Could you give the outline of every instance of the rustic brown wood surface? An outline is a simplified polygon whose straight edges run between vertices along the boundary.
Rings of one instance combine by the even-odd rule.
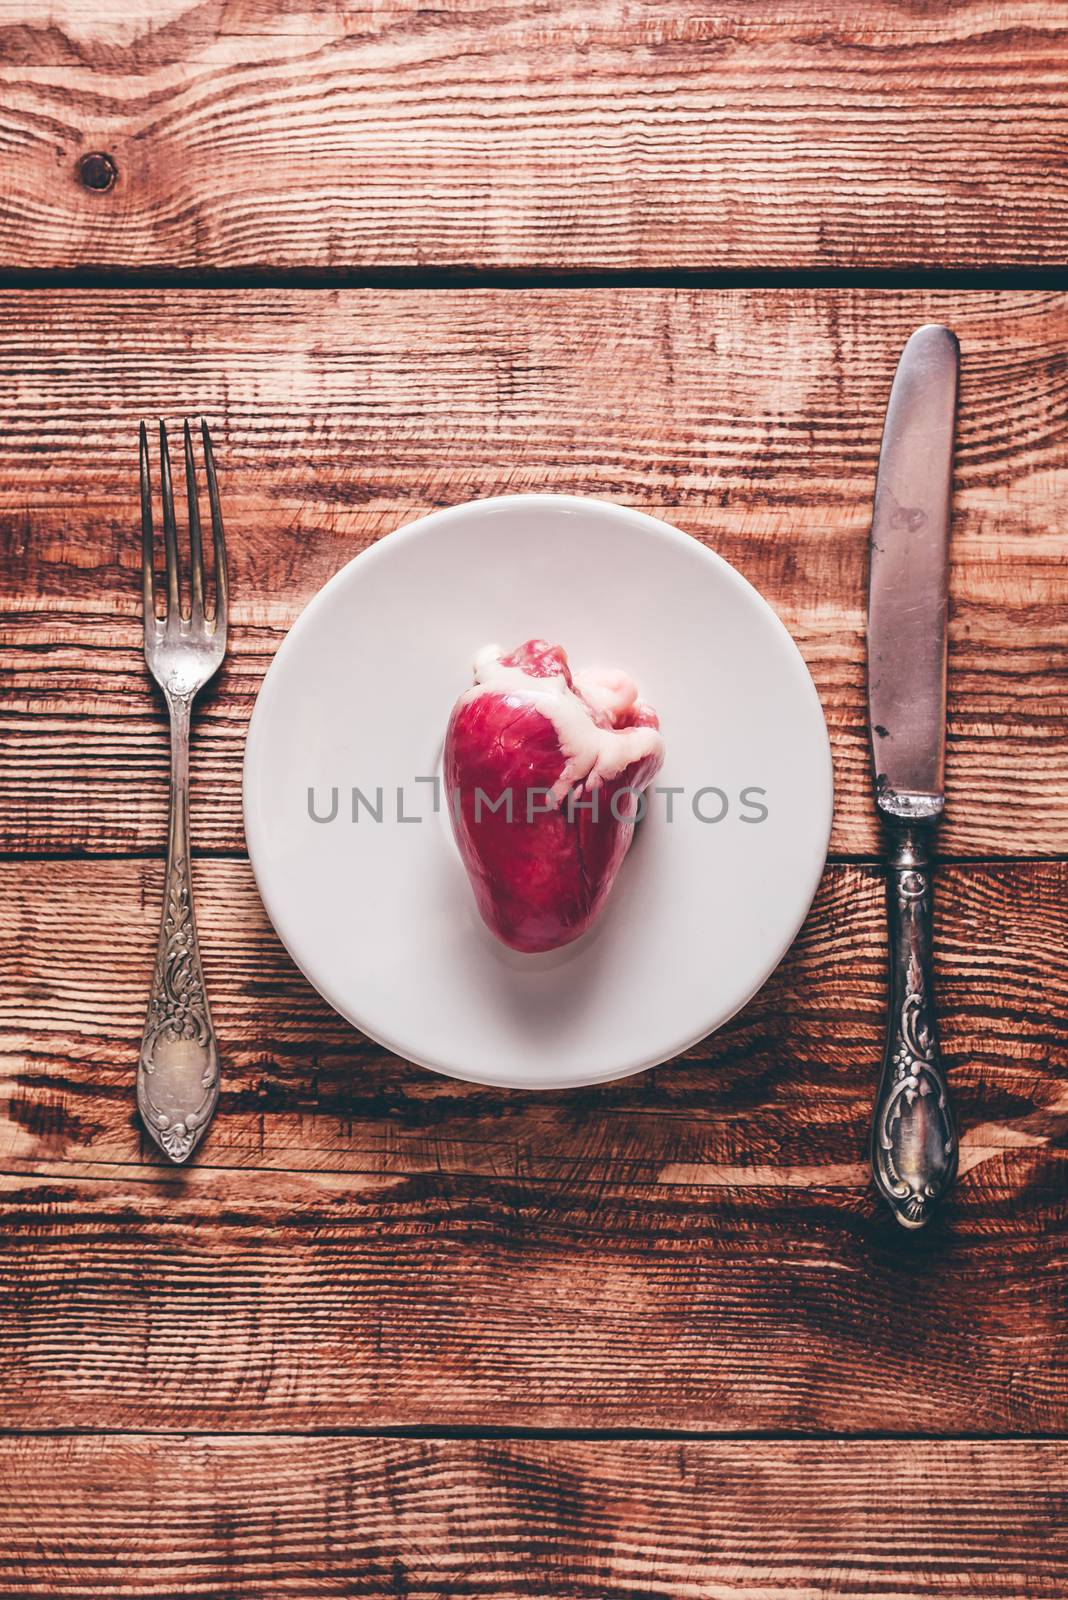
[[[314,0],[229,0],[224,4],[0,0],[0,275],[33,286],[0,294],[0,1594],[49,1597],[540,1597],[544,1600],[798,1600],[847,1595],[1057,1597],[1068,1593],[1068,622],[1068,302],[1055,277],[1068,252],[1068,26],[1049,1],[685,6],[675,0],[334,6]],[[294,968],[266,920],[243,848],[239,772],[248,717],[268,661],[304,603],[341,564],[401,523],[443,504],[531,488],[599,495],[663,515],[719,551],[762,590],[800,643],[828,714],[838,788],[831,861],[801,936],[770,983],[732,1023],[672,1065],[599,1089],[532,1096],[451,1083],[398,1061],[339,1021]],[[951,581],[948,798],[937,906],[939,1013],[963,1133],[960,1183],[930,1231],[907,1237],[873,1198],[864,1149],[885,1004],[885,934],[864,725],[866,536],[885,402],[900,344],[925,319],[949,322],[964,348]],[[168,748],[165,716],[141,659],[135,453],[138,421],[205,414],[217,439],[234,583],[230,654],[194,720],[193,839],[205,968],[225,1066],[219,1116],[191,1168],[166,1166],[139,1132],[132,1087],[161,901]],[[964,268],[1003,288],[908,289],[911,274]],[[856,273],[892,269],[893,288],[863,289]],[[1025,292],[1005,269],[1048,269]],[[712,289],[700,272],[762,281]]]
[[[837,4],[832,0],[753,0],[731,7],[699,7],[682,0],[511,0],[487,9],[454,0],[429,8],[414,0],[337,7],[311,0],[155,3],[1,0],[0,92],[5,180],[0,209],[0,263],[9,267],[233,268],[494,267],[529,269],[1060,266],[1068,253],[1068,188],[1064,160],[1068,105],[1068,28],[1063,7],[1049,1]],[[107,171],[85,155],[109,155],[119,176],[107,190]]]
[[[961,1180],[938,1230],[908,1246],[870,1193],[862,1153],[882,1024],[881,883],[870,868],[832,867],[800,940],[770,985],[736,1021],[680,1063],[615,1086],[535,1097],[456,1084],[401,1065],[350,1032],[296,974],[268,928],[245,863],[205,860],[199,874],[208,984],[228,1070],[218,1121],[196,1168],[178,1174],[146,1154],[129,1095],[163,876],[160,862],[9,863],[0,870],[0,911],[14,959],[0,997],[6,1114],[0,1133],[0,1227],[8,1246],[0,1272],[11,1310],[0,1359],[6,1425],[271,1429],[322,1426],[462,1425],[937,1432],[966,1416],[968,1431],[1062,1431],[1068,1311],[1065,1294],[1068,958],[1068,866],[1060,862],[945,869],[938,925],[945,1041],[964,1125]]]
[[[982,1593],[1057,1593],[1065,1558],[1049,1537],[1065,1485],[1044,1445],[907,1445],[885,1480],[885,1445],[445,1443],[281,1439],[305,1429],[668,1429],[700,1434],[1062,1435],[1066,1427],[1068,1166],[1068,827],[1063,538],[1054,486],[1066,474],[1065,297],[1055,294],[589,291],[507,293],[54,292],[0,297],[0,360],[12,379],[0,440],[4,666],[0,1014],[0,1426],[118,1436],[11,1440],[0,1474],[21,1517],[0,1579],[18,1593],[331,1593],[349,1562],[367,1591],[431,1593],[762,1593],[897,1593],[985,1574]],[[616,1086],[534,1098],[449,1083],[398,1062],[341,1024],[293,968],[265,919],[242,850],[238,795],[244,727],[264,668],[296,612],[334,569],[391,527],[438,504],[515,488],[576,488],[662,512],[722,551],[763,589],[799,638],[828,710],[837,767],[839,856],[865,857],[878,847],[866,787],[862,649],[866,527],[885,393],[902,337],[929,316],[952,321],[965,341],[965,375],[954,533],[949,815],[938,906],[940,1013],[964,1133],[961,1180],[934,1232],[907,1241],[871,1195],[863,1153],[885,1001],[881,879],[863,860],[831,865],[802,935],[774,979],[736,1021],[676,1064]],[[160,906],[167,747],[162,709],[141,664],[132,449],[138,417],[204,410],[219,437],[235,587],[233,651],[196,724],[194,822],[204,959],[227,1070],[218,1121],[193,1170],[164,1168],[139,1132],[130,1089]],[[167,1448],[184,1464],[169,1502],[191,1531],[176,1543],[152,1525]],[[929,1537],[900,1548],[892,1512],[920,1494]],[[282,1524],[302,1533],[255,1532],[266,1460]],[[442,1510],[413,1553],[406,1490]],[[612,1484],[661,1482],[637,1523]],[[1011,1518],[992,1492],[1009,1448],[1017,1477]],[[232,1433],[188,1444],[138,1437],[144,1427]],[[490,1494],[499,1548],[463,1509]],[[104,1567],[119,1519],[131,1523],[120,1574]],[[531,1481],[560,1479],[555,1509],[533,1510]],[[814,1527],[794,1489],[803,1477],[826,1513]],[[223,1535],[245,1507],[252,1534]],[[501,1550],[532,1550],[511,1571]]]
[[[1059,1444],[846,1442],[768,1443],[472,1441],[325,1438],[257,1441],[254,1453],[239,1439],[126,1436],[0,1441],[0,1473],[17,1488],[19,1506],[0,1504],[0,1585],[11,1595],[150,1597],[178,1595],[209,1600],[272,1600],[276,1596],[384,1595],[419,1600],[480,1596],[511,1600],[563,1595],[579,1600],[660,1600],[660,1596],[746,1596],[772,1600],[872,1594],[1061,1599],[1068,1581],[1068,1465]]]
[[[768,984],[732,1023],[690,1051],[683,1063],[598,1089],[530,1096],[459,1084],[400,1064],[337,1017],[294,968],[267,922],[247,862],[207,859],[196,867],[205,971],[228,1068],[219,1115],[199,1165],[413,1175],[423,1173],[553,1182],[801,1186],[847,1189],[858,1217],[871,1217],[862,1163],[872,1064],[878,1053],[883,1017],[882,886],[877,868],[830,866],[800,937]],[[0,985],[0,1165],[15,1173],[62,1161],[76,1174],[88,1163],[138,1167],[147,1151],[129,1100],[129,1062],[140,1038],[162,888],[162,862],[121,860],[0,863],[0,925],[5,953]],[[1068,863],[1038,862],[945,867],[936,903],[942,1039],[964,1115],[964,1176],[955,1199],[981,1198],[986,1174],[969,1170],[1017,1147],[1042,1156],[1051,1181],[1061,1167],[1057,1117],[1068,1110]]]
[[[227,510],[234,596],[230,655],[199,716],[194,747],[194,839],[203,849],[241,850],[240,765],[245,727],[264,669],[285,631],[324,579],[374,539],[432,507],[496,493],[540,489],[598,494],[665,515],[718,550],[761,589],[796,636],[820,690],[832,735],[837,793],[833,851],[870,854],[879,844],[869,790],[864,673],[867,531],[886,396],[901,342],[925,318],[951,321],[965,345],[953,541],[948,807],[940,848],[949,855],[1055,854],[1068,848],[1068,596],[1062,486],[1068,479],[1068,295],[1048,294],[594,290],[448,293],[211,291],[0,295],[0,363],[11,378],[0,401],[0,517],[4,663],[10,674],[0,737],[0,847],[17,851],[160,851],[165,834],[167,735],[162,703],[146,684],[142,659],[135,487],[137,421],[203,412],[216,430]]]

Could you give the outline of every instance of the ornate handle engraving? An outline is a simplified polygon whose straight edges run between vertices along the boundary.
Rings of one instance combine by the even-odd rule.
[[[164,903],[155,971],[141,1047],[137,1084],[138,1107],[147,1130],[173,1162],[184,1163],[202,1137],[214,1111],[219,1092],[219,1058],[204,985],[195,924],[188,846],[188,744],[192,695],[168,692],[172,743],[171,810]]]
[[[952,1182],[957,1168],[958,1147],[938,1043],[931,970],[932,922],[931,880],[922,825],[895,824],[887,884],[890,940],[890,1011],[885,1055],[875,1111],[872,1141],[872,1163],[876,1183],[904,1227],[916,1229],[928,1222],[933,1207]]]

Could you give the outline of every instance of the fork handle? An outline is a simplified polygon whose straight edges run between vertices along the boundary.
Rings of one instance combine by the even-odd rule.
[[[896,821],[889,824],[891,845],[887,874],[887,898],[890,952],[888,1032],[872,1132],[872,1164],[876,1184],[904,1228],[922,1228],[955,1176],[959,1153],[937,1033],[932,970],[932,876],[925,837],[933,825]]]
[[[137,1087],[138,1105],[144,1125],[164,1153],[175,1163],[184,1163],[203,1136],[218,1100],[220,1073],[218,1052],[205,989],[196,929],[189,852],[189,736],[193,694],[166,689],[171,731],[170,819],[163,909],[156,962],[140,1054]]]

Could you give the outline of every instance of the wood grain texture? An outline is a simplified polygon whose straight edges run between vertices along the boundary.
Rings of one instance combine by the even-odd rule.
[[[758,1182],[718,1187],[687,1181],[644,1185],[609,1176],[594,1184],[437,1174],[375,1175],[113,1168],[65,1165],[1,1179],[0,1425],[8,1429],[202,1429],[253,1433],[344,1428],[683,1429],[702,1433],[1064,1434],[1067,1428],[1064,1161],[1023,1147],[999,1152],[966,1178],[944,1225],[909,1244],[891,1218],[811,1172],[793,1188]]]
[[[885,1001],[885,930],[881,876],[874,868],[839,866],[828,869],[811,913],[782,966],[740,1015],[677,1063],[631,1080],[582,1091],[533,1096],[459,1084],[396,1061],[341,1020],[298,974],[267,922],[247,863],[205,859],[195,873],[205,972],[225,1064],[220,1111],[199,1159],[207,1165],[395,1174],[430,1173],[597,1183],[608,1180],[795,1186],[812,1179],[863,1194],[866,1181],[861,1165],[874,1073],[880,1058]],[[164,869],[158,861],[20,862],[0,863],[0,1164],[10,1170],[46,1162],[138,1164],[156,1153],[141,1140],[129,1090],[155,950]],[[964,1170],[1015,1145],[1054,1141],[1068,1086],[1068,864],[1035,863],[943,868],[936,897],[937,975],[944,1048],[965,1128]]]
[[[908,1244],[894,1221],[813,1175],[793,1190],[743,1182],[719,1189],[698,1182],[569,1184],[429,1173],[402,1176],[193,1170],[185,1177],[148,1168],[57,1168],[0,1179],[1,1417],[4,1429],[167,1429],[242,1432],[399,1427],[423,1429],[684,1429],[701,1434],[1065,1434],[1065,1185],[1062,1161],[1024,1148],[1003,1153],[965,1180],[946,1225]]]
[[[141,663],[135,445],[139,418],[206,414],[217,435],[231,555],[233,616],[231,655],[197,717],[193,743],[193,838],[201,850],[242,849],[239,790],[244,731],[260,679],[285,630],[319,586],[349,558],[392,528],[434,507],[503,492],[546,489],[600,495],[665,516],[720,551],[763,591],[797,638],[824,700],[835,756],[837,808],[833,850],[870,853],[879,845],[869,788],[863,649],[868,523],[885,403],[901,343],[919,322],[945,319],[960,333],[964,362],[951,579],[948,811],[940,846],[955,855],[1059,854],[1068,850],[1068,566],[1061,504],[1068,479],[1068,297],[1054,294],[592,291],[437,293],[56,292],[0,296],[0,521],[4,684],[0,728],[0,849],[24,852],[159,851],[165,835],[167,741],[164,716]]]
[[[272,1600],[276,1597],[365,1596],[393,1600],[458,1600],[462,1596],[515,1600],[567,1595],[572,1600],[665,1600],[669,1596],[746,1600],[813,1600],[817,1597],[975,1596],[1058,1600],[1068,1584],[1068,1468],[1057,1444],[596,1442],[170,1438],[129,1436],[97,1439],[33,1438],[0,1441],[0,1579],[6,1595],[138,1600],[177,1595],[205,1600]]]
[[[297,977],[266,927],[246,865],[199,862],[206,972],[225,1064],[221,1110],[196,1168],[176,1172],[142,1149],[130,1092],[163,876],[158,862],[7,863],[0,873],[0,905],[10,966],[0,987],[4,1071],[0,1211],[0,1426],[288,1429],[359,1426],[678,1427],[702,1430],[1065,1432],[1068,1420],[1066,965],[1067,865],[1057,862],[946,869],[938,917],[946,1053],[965,1130],[961,1179],[937,1228],[913,1240],[874,1201],[863,1159],[882,1024],[881,884],[866,868],[832,868],[805,931],[782,969],[742,1016],[679,1064],[599,1089],[535,1096],[463,1086],[402,1065],[350,1032]]]
[[[7,267],[340,268],[367,266],[810,268],[1060,265],[1068,252],[1068,186],[1063,159],[1068,118],[1068,33],[1062,8],[1042,0],[1006,7],[984,0],[930,6],[890,0],[849,8],[818,0],[758,0],[745,6],[696,8],[679,0],[507,0],[487,10],[454,0],[429,8],[415,0],[339,8],[309,0],[242,0],[219,7],[178,0],[147,8],[69,0],[42,11],[28,0],[3,0],[0,10],[0,89],[5,182],[0,211],[0,262]],[[86,151],[108,151],[118,166],[119,182],[106,194],[82,186],[77,163]]]
[[[1061,505],[1068,476],[1068,296],[829,292],[70,293],[0,295],[0,1415],[0,1593],[54,1597],[565,1596],[570,1600],[942,1595],[1057,1597],[1068,1591],[1068,1159],[1068,570]],[[595,493],[666,516],[727,556],[777,607],[808,659],[829,716],[839,799],[832,849],[852,858],[874,851],[862,694],[866,534],[883,409],[898,350],[914,325],[950,321],[965,350],[952,575],[948,857],[989,859],[943,869],[937,913],[943,1039],[964,1132],[960,1184],[931,1232],[906,1238],[872,1197],[863,1152],[884,1011],[882,885],[870,867],[833,864],[789,958],[740,1018],[675,1064],[619,1085],[536,1097],[453,1084],[399,1063],[340,1022],[293,969],[266,922],[243,852],[238,795],[244,730],[262,674],[297,612],[341,563],[402,522],[440,505],[523,488]],[[1068,250],[1068,28],[1057,7],[763,0],[712,13],[664,0],[335,7],[312,0],[164,0],[149,13],[114,0],[0,1],[0,270],[353,272],[1051,268]],[[195,727],[194,827],[206,969],[225,1061],[221,1111],[197,1166],[163,1166],[139,1135],[131,1090],[162,886],[167,734],[140,658],[133,444],[138,420],[206,414],[222,457],[236,601],[231,653]],[[377,1430],[527,1430],[686,1431],[699,1440],[376,1437]],[[81,181],[83,155],[107,151],[119,175],[106,193]],[[1034,1436],[1014,1442],[898,1438],[958,1433]]]

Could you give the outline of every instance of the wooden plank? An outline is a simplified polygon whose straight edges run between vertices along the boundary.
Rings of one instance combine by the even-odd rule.
[[[915,1240],[856,1194],[826,1187],[810,1172],[793,1188],[757,1181],[718,1188],[698,1181],[640,1185],[606,1174],[595,1184],[437,1173],[362,1175],[95,1167],[83,1175],[72,1164],[0,1179],[0,1304],[0,1426],[8,1430],[157,1428],[255,1433],[346,1428],[685,1429],[709,1434],[745,1432],[942,1434],[953,1431],[1061,1436],[1067,1430],[1064,1158],[1024,1147],[997,1153],[966,1177],[945,1224]]]
[[[913,1239],[874,1202],[864,1165],[867,1121],[882,1024],[881,884],[865,868],[833,868],[814,913],[784,967],[742,1016],[682,1062],[617,1085],[538,1096],[463,1086],[401,1065],[347,1030],[298,979],[267,929],[246,866],[222,860],[199,863],[208,979],[225,1060],[222,1109],[196,1168],[177,1172],[141,1148],[131,1089],[162,881],[158,862],[6,863],[0,878],[7,966],[0,992],[4,1055],[0,1289],[0,1426],[235,1428],[438,1426],[680,1427],[710,1430],[1065,1432],[1068,1342],[1065,1234],[1068,1206],[1066,1049],[1068,865],[1051,863],[946,870],[938,912],[946,1051],[964,1128],[962,1178],[937,1228]]]
[[[962,336],[964,365],[952,570],[948,810],[941,848],[958,855],[1063,853],[1068,847],[1068,566],[1061,504],[1068,465],[1068,296],[1048,294],[593,291],[508,293],[57,292],[0,296],[0,362],[14,377],[0,401],[0,507],[4,688],[0,727],[0,848],[10,851],[158,851],[164,838],[167,746],[163,715],[140,661],[135,432],[140,417],[206,413],[218,436],[232,559],[234,618],[230,659],[198,718],[194,741],[194,839],[202,849],[241,849],[239,786],[244,730],[260,678],[281,636],[311,595],[345,560],[394,527],[436,506],[508,491],[544,489],[595,494],[664,515],[721,552],[763,591],[797,637],[823,697],[836,757],[836,852],[872,852],[879,842],[869,794],[863,653],[868,521],[885,401],[901,342],[924,319],[949,320]]]
[[[873,868],[828,868],[811,915],[780,969],[738,1017],[675,1064],[621,1083],[573,1093],[508,1093],[455,1083],[397,1061],[339,1019],[298,973],[268,924],[247,863],[207,860],[197,863],[198,911],[207,982],[225,1065],[220,1111],[199,1159],[210,1166],[517,1177],[598,1183],[612,1176],[639,1182],[751,1183],[763,1174],[774,1187],[816,1181],[845,1187],[863,1212],[863,1149],[884,1020],[885,929],[880,876]],[[19,862],[0,863],[0,1164],[7,1168],[61,1161],[136,1164],[156,1153],[142,1142],[133,1108],[131,1078],[144,1018],[162,896],[162,864],[153,861]],[[945,1052],[965,1128],[965,1168],[1043,1131],[1050,1136],[1068,1090],[1068,863],[943,868],[936,893],[937,977]]]
[[[1068,116],[1068,38],[1063,7],[1041,0],[1005,9],[981,0],[945,6],[835,5],[826,0],[765,0],[711,13],[678,0],[509,0],[489,11],[451,0],[428,10],[416,0],[335,8],[306,0],[206,8],[190,0],[169,0],[163,11],[69,0],[43,14],[30,0],[4,0],[0,8],[0,87],[6,184],[0,214],[0,263],[7,267],[324,268],[423,266],[559,269],[679,267],[728,269],[1060,266],[1068,252],[1068,194],[1062,154]],[[85,186],[80,161],[87,152],[107,152],[119,175],[110,191]]]
[[[0,1441],[0,1473],[11,1491],[0,1500],[0,1578],[6,1595],[141,1600],[168,1595],[224,1600],[357,1595],[422,1600],[489,1594],[500,1600],[664,1600],[713,1596],[718,1600],[807,1600],[819,1596],[1059,1597],[1068,1585],[1068,1468],[1057,1444],[888,1442],[422,1441],[374,1438],[222,1439],[131,1435],[115,1438],[31,1438]]]

